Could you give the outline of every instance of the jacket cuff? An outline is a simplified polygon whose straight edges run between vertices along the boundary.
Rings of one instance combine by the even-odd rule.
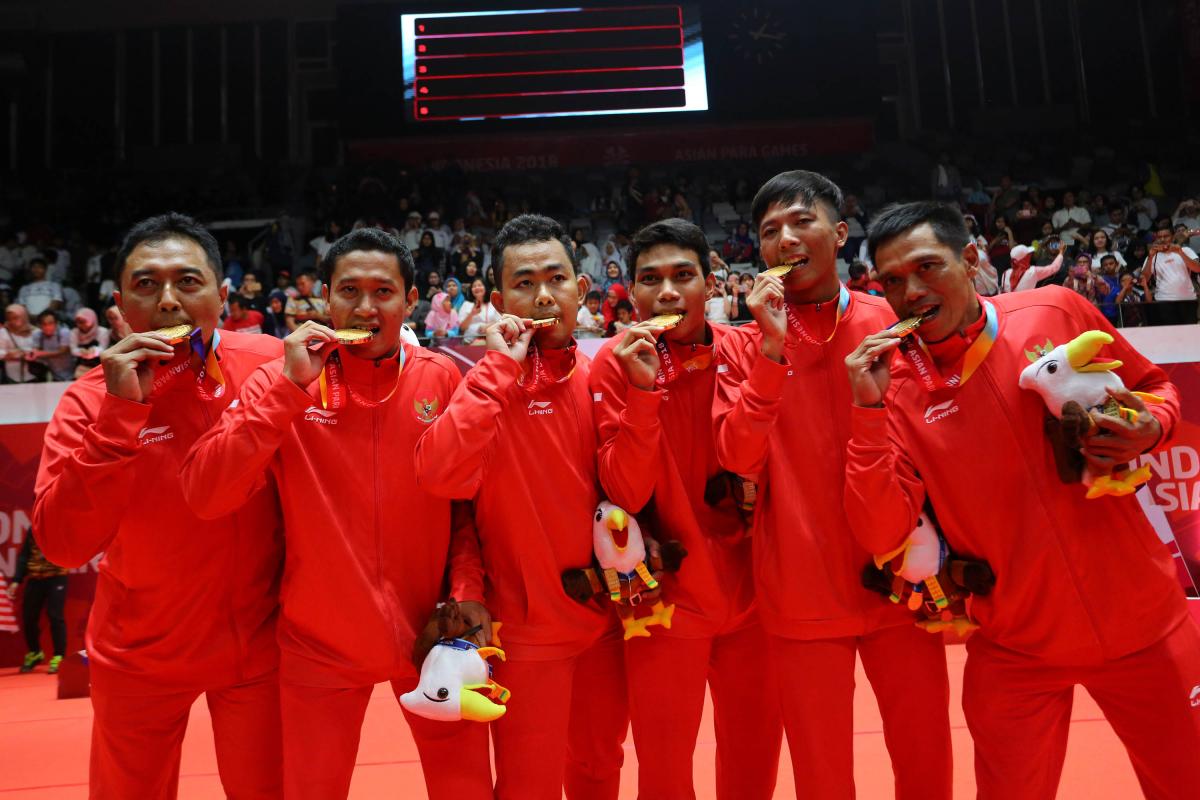
[[[130,450],[136,450],[138,443],[138,435],[148,422],[153,406],[149,403],[136,402],[118,397],[110,393],[105,393],[95,424],[95,432],[107,441]]]
[[[255,403],[255,407],[268,422],[281,429],[291,424],[295,417],[313,403],[311,396],[281,372],[264,395]]]
[[[650,428],[658,423],[658,414],[663,395],[663,391],[657,388],[650,391],[631,386],[626,395],[626,406],[621,416],[623,422],[633,427]]]
[[[889,410],[883,407],[866,407],[853,405],[851,409],[851,441],[857,444],[886,446],[889,442],[888,431]]]
[[[523,370],[522,365],[510,356],[497,351],[488,351],[484,356],[468,374],[469,379],[478,386],[494,396],[498,396],[507,391],[518,379],[521,375]]]
[[[1157,450],[1172,439],[1174,419],[1169,411],[1157,405],[1147,404],[1147,411],[1153,415],[1158,421],[1160,425],[1160,433],[1159,437],[1154,444],[1149,447],[1143,452],[1148,453]]]
[[[759,354],[755,360],[749,376],[749,385],[758,396],[771,400],[778,400],[782,398],[784,384],[788,376],[790,365],[785,357],[783,363],[778,363],[767,357]]]

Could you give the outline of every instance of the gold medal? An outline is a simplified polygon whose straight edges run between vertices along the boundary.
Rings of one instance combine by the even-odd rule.
[[[191,324],[181,324],[158,329],[152,332],[153,333],[166,338],[168,344],[174,345],[187,340],[195,329]]]
[[[534,319],[531,323],[531,328],[538,329],[551,327],[559,323],[559,319],[555,317],[550,318]]]
[[[373,339],[375,335],[372,331],[356,328],[349,328],[345,329],[339,329],[334,332],[337,339],[338,343],[349,346],[357,345],[366,343]]]
[[[791,263],[784,264],[781,264],[763,271],[761,274],[774,277],[782,277],[789,273],[794,268],[795,264]]]
[[[923,322],[924,318],[920,316],[914,316],[894,324],[890,329],[902,338],[915,332]]]
[[[683,320],[683,315],[679,314],[661,314],[647,320],[645,324],[651,326],[668,330],[677,326]]]

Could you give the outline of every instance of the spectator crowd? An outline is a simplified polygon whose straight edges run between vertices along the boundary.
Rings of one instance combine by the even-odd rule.
[[[321,260],[335,241],[349,229],[369,225],[395,232],[414,254],[418,295],[408,323],[419,337],[477,342],[498,314],[489,301],[494,283],[490,238],[510,218],[531,208],[569,218],[573,242],[592,287],[579,311],[579,336],[612,336],[635,321],[627,265],[630,232],[653,220],[679,216],[702,225],[711,240],[710,262],[717,282],[706,309],[709,320],[739,324],[752,319],[745,302],[759,264],[757,234],[746,221],[751,182],[744,177],[700,185],[685,174],[644,180],[640,169],[628,168],[622,181],[596,191],[583,208],[559,197],[533,195],[517,203],[469,187],[462,175],[439,175],[433,186],[404,170],[388,178],[364,176],[350,198],[332,182],[314,190],[306,203],[318,234],[309,239],[302,222],[282,213],[250,238],[224,237],[224,268],[229,291],[224,328],[282,337],[306,320],[329,321],[318,275]],[[853,290],[882,295],[864,246],[872,215],[889,202],[922,195],[958,205],[965,214],[981,257],[975,287],[984,296],[1058,283],[1088,299],[1118,327],[1196,323],[1200,196],[1191,194],[1170,202],[1154,168],[1121,185],[1053,180],[1019,183],[1005,173],[989,188],[943,153],[931,171],[928,191],[882,187],[863,179],[863,194],[847,194],[843,213],[848,239],[840,254],[846,284]],[[99,363],[99,353],[129,332],[113,299],[115,242],[65,238],[51,226],[11,224],[0,240],[0,302],[5,310],[0,349],[4,383],[71,380]]]

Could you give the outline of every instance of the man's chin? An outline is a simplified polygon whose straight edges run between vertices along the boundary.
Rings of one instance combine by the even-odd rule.
[[[535,333],[534,340],[542,349],[557,349],[567,347],[573,340],[574,326],[568,328],[561,322],[550,329]]]

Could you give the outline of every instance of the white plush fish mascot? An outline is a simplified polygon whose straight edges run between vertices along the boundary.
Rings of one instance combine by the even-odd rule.
[[[1053,417],[1061,419],[1077,404],[1085,414],[1094,410],[1106,415],[1135,421],[1139,412],[1121,406],[1109,395],[1107,389],[1125,389],[1124,381],[1113,371],[1123,366],[1120,360],[1099,361],[1095,359],[1102,347],[1113,342],[1113,337],[1104,331],[1088,330],[1062,346],[1037,348],[1041,353],[1027,352],[1027,357],[1033,362],[1020,374],[1019,387],[1039,393]],[[1087,499],[1108,495],[1128,495],[1151,478],[1149,468],[1144,465],[1140,469],[1116,471],[1109,475],[1095,475],[1085,468],[1082,481],[1088,488]],[[1147,403],[1162,403],[1163,399],[1155,395],[1139,392],[1132,393]],[[1092,429],[1096,425],[1088,416]]]
[[[442,721],[470,720],[489,723],[504,715],[510,692],[491,679],[491,667],[485,659],[494,655],[504,660],[504,651],[494,647],[480,648],[464,639],[441,639],[435,643],[423,662],[418,686],[412,691],[401,695],[400,702],[409,712],[425,718]]]

